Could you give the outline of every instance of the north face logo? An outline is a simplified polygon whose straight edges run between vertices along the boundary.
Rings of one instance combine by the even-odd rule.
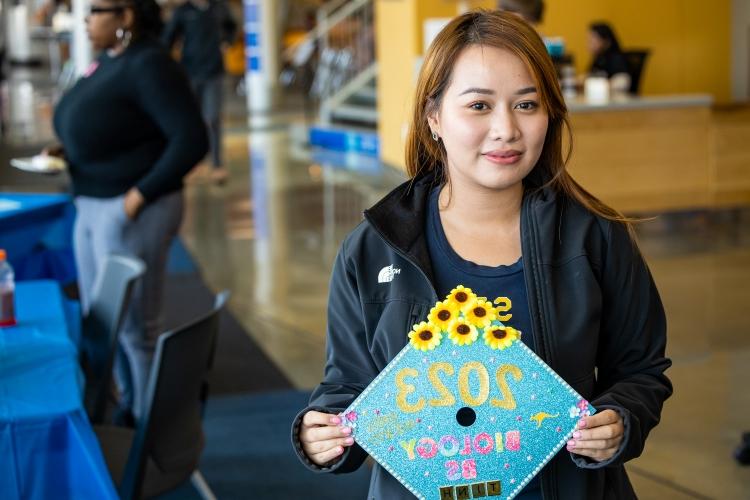
[[[378,275],[378,283],[385,283],[392,282],[396,274],[400,274],[401,270],[400,268],[395,268],[392,264],[381,269]]]

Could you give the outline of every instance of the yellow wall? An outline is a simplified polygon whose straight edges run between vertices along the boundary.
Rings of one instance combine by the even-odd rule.
[[[592,60],[587,50],[587,28],[590,22],[600,20],[608,21],[614,28],[624,48],[650,48],[651,52],[642,81],[643,95],[673,93],[711,93],[718,102],[729,102],[731,94],[731,0],[714,0],[710,2],[703,0],[547,0],[545,18],[539,29],[545,36],[564,36],[569,53],[574,54],[579,72],[585,71]]]
[[[642,91],[644,95],[679,93],[711,93],[718,102],[729,102],[731,94],[731,0],[602,0],[546,0],[545,22],[538,27],[545,36],[561,36],[565,38],[568,51],[574,55],[579,72],[584,72],[591,62],[587,47],[587,27],[591,21],[604,20],[613,24],[624,48],[650,48],[652,52],[643,76]],[[379,69],[378,90],[379,131],[382,160],[395,166],[403,166],[404,135],[415,82],[415,62],[422,52],[422,22],[429,17],[450,17],[456,14],[457,2],[449,0],[376,0],[376,39]],[[468,3],[473,7],[493,8],[496,0],[476,0]]]
[[[376,0],[375,5],[376,33],[376,49],[378,64],[378,132],[380,139],[380,156],[383,161],[395,166],[404,166],[404,138],[409,117],[415,83],[415,63],[422,54],[423,39],[422,28],[425,19],[436,17],[453,17],[456,13],[456,3],[448,0]]]
[[[413,2],[396,2],[384,0],[377,0],[375,4],[376,34],[376,54],[378,65],[377,99],[378,103],[378,133],[380,141],[380,156],[383,161],[394,166],[404,166],[402,131],[406,119],[408,106],[413,92],[413,57],[418,33],[415,27],[416,7]]]

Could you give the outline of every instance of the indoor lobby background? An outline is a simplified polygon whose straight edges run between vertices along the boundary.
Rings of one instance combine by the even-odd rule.
[[[232,294],[222,326],[204,427],[207,438],[200,469],[218,498],[365,498],[369,477],[368,464],[352,475],[333,477],[311,474],[298,464],[288,440],[290,422],[322,377],[325,355],[326,300],[331,267],[342,239],[362,220],[362,212],[404,179],[404,141],[415,80],[428,39],[448,18],[474,7],[495,8],[496,1],[402,0],[244,0],[227,2],[242,32],[225,54],[223,146],[229,177],[218,183],[202,164],[187,178],[185,219],[170,259],[166,304],[169,327],[187,321],[207,304],[211,294],[228,288]],[[644,219],[636,225],[639,242],[661,294],[669,321],[667,353],[674,363],[667,373],[674,385],[674,394],[665,404],[661,422],[650,435],[643,455],[626,466],[640,499],[750,499],[750,467],[740,465],[732,455],[750,428],[750,95],[750,0],[547,0],[538,31],[561,50],[560,62],[577,75],[585,75],[592,60],[587,47],[588,25],[599,20],[613,25],[624,49],[647,51],[637,94],[594,99],[580,85],[567,96],[574,140],[569,170],[587,190],[627,214]],[[0,157],[0,193],[69,193],[68,174],[45,175],[12,169],[9,159],[34,155],[55,140],[50,121],[57,99],[91,62],[81,25],[88,1],[74,0],[64,16],[45,20],[34,15],[45,2],[2,0],[4,73],[0,97],[3,124]],[[197,492],[188,484],[163,498],[197,498]],[[176,5],[167,1],[165,13]]]

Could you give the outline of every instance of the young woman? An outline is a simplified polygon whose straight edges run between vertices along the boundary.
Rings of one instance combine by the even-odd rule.
[[[182,217],[182,178],[201,159],[208,149],[207,133],[187,79],[156,38],[161,28],[160,9],[154,0],[93,0],[87,18],[88,35],[99,56],[73,88],[65,94],[55,110],[54,127],[63,146],[50,153],[64,155],[69,163],[77,212],[74,239],[79,288],[83,309],[87,310],[95,283],[107,254],[116,253],[137,256],[146,262],[147,271],[135,288],[120,337],[122,350],[117,361],[116,379],[122,390],[121,410],[118,414],[122,423],[131,424],[140,413],[157,336],[161,333],[162,298],[168,248],[179,227]]]
[[[334,267],[329,296],[328,355],[324,379],[293,424],[293,441],[304,464],[319,472],[347,472],[358,468],[367,456],[339,424],[336,413],[346,408],[405,346],[411,325],[426,318],[431,307],[460,283],[489,298],[504,296],[512,302],[510,325],[524,333],[522,340],[599,410],[595,415],[582,418],[575,436],[524,490],[519,498],[636,498],[622,464],[640,454],[649,431],[658,423],[662,405],[673,389],[664,372],[671,364],[664,355],[666,339],[664,313],[656,287],[636,246],[628,220],[582,189],[567,173],[562,145],[567,125],[567,113],[552,63],[538,34],[516,16],[501,12],[471,12],[454,19],[437,37],[427,54],[418,81],[406,152],[407,169],[411,178],[365,213],[365,220],[345,239]],[[368,498],[385,499],[412,498],[411,494],[380,466],[374,465]],[[399,270],[390,281],[379,282],[378,271],[387,265]]]

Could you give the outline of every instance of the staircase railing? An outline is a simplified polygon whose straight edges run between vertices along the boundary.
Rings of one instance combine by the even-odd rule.
[[[317,66],[310,93],[320,100],[320,120],[324,123],[329,123],[334,109],[363,87],[369,84],[377,76],[377,65],[375,59],[375,42],[374,9],[372,0],[331,0],[320,8],[317,14],[317,26],[301,40],[289,49],[288,59],[293,60],[295,53],[313,52],[316,46],[318,55]]]

